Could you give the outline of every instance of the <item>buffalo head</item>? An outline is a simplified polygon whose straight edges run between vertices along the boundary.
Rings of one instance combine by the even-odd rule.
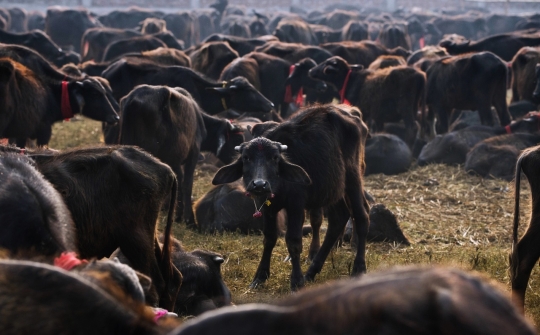
[[[286,145],[261,137],[242,144],[236,148],[240,155],[236,162],[221,168],[216,174],[212,182],[215,185],[233,182],[243,177],[244,186],[248,192],[257,197],[269,197],[274,193],[278,192],[282,181],[304,185],[311,185],[311,179],[303,168],[297,165],[291,163],[282,155],[287,149]]]
[[[236,77],[229,81],[224,83],[223,87],[213,87],[209,89],[220,94],[225,101],[225,103],[228,107],[240,112],[256,112],[254,111],[270,112],[274,107],[273,103],[258,91],[254,86],[250,84],[248,80],[243,77]]]

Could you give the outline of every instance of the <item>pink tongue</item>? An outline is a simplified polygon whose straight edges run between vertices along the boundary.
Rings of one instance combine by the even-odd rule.
[[[424,48],[425,44],[425,38],[423,37],[422,36],[419,40],[419,42],[420,48]]]

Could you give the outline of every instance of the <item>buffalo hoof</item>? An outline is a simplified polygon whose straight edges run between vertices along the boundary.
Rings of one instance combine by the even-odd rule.
[[[305,282],[313,282],[315,277],[315,275],[313,275],[306,273],[304,277]]]
[[[291,291],[296,291],[304,287],[305,285],[305,281],[304,276],[301,275],[297,278],[295,278],[291,277]]]
[[[250,285],[249,284],[249,289],[255,289],[257,288],[263,284],[264,284],[265,280],[257,279],[258,278],[254,279]]]

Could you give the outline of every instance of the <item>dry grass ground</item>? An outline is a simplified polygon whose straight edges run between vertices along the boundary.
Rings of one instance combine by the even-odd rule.
[[[466,174],[462,168],[434,165],[426,167],[415,167],[410,171],[397,176],[376,175],[365,178],[366,189],[380,202],[384,204],[396,214],[405,233],[413,244],[407,247],[385,243],[369,244],[367,251],[367,266],[369,272],[395,265],[422,264],[444,264],[482,272],[500,283],[509,292],[508,257],[510,248],[513,205],[513,184],[505,181],[484,179]],[[248,289],[262,253],[262,235],[245,236],[234,233],[227,233],[220,235],[200,235],[179,225],[174,228],[174,233],[188,249],[203,248],[222,253],[226,260],[222,268],[225,280],[232,292],[234,303],[263,302],[278,298],[289,293],[289,280],[290,264],[283,261],[288,253],[283,239],[279,239],[273,254],[271,269],[271,277],[264,286],[255,290]],[[100,123],[84,120],[57,124],[54,128],[50,147],[60,149],[82,145],[100,144]],[[346,245],[331,254],[315,283],[346,277],[350,272],[355,253]],[[531,277],[526,303],[527,313],[536,324],[540,324],[540,273],[536,267]],[[521,233],[528,224],[530,205],[530,193],[525,180],[522,185]],[[193,196],[198,198],[211,188],[211,175],[197,171]],[[306,257],[309,238],[304,238],[304,259]],[[304,271],[309,265],[304,261]]]

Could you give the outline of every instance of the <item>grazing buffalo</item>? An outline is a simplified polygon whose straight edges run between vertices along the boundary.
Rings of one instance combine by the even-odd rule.
[[[154,11],[137,7],[131,7],[127,10],[114,10],[104,15],[98,17],[100,23],[107,27],[122,29],[134,29],[138,27],[141,22],[148,18],[159,18],[163,16],[164,12]]]
[[[403,57],[391,55],[382,55],[384,56],[379,56],[376,60],[371,63],[368,68],[370,70],[377,70],[386,68],[390,67],[403,66],[407,65],[405,60]]]
[[[208,334],[218,329],[225,334],[285,334],[319,334],[323,335],[336,334],[369,335],[376,334],[403,335],[436,334],[531,335],[536,334],[534,327],[516,308],[502,291],[479,277],[460,270],[440,267],[401,267],[363,276],[359,279],[340,280],[307,289],[272,304],[251,304],[220,309],[185,323],[170,335],[185,335]]]
[[[114,123],[118,122],[118,116],[108,99],[104,88],[98,80],[89,78],[79,81],[52,80],[35,72],[21,64],[8,58],[0,58],[0,94],[2,98],[0,124],[0,137],[16,138],[19,147],[24,147],[27,138],[36,139],[39,146],[47,145],[51,136],[53,123],[65,119],[69,119],[75,114],[81,113],[91,118],[109,123]]]
[[[344,59],[349,63],[362,65],[367,68],[368,66],[380,56],[385,55],[391,55],[400,56],[405,59],[409,56],[410,52],[400,47],[392,49],[388,49],[381,44],[370,41],[362,41],[360,42],[352,42],[330,43],[322,44],[321,47],[329,52],[334,56],[338,56]],[[328,57],[322,60],[318,60],[312,57],[318,63],[320,63],[330,57]]]
[[[251,286],[256,287],[266,281],[270,274],[270,262],[271,254],[277,240],[277,228],[276,223],[277,213],[282,209],[287,209],[288,225],[285,238],[292,263],[291,288],[295,290],[303,286],[305,280],[312,281],[320,271],[328,255],[344,228],[349,216],[354,217],[356,233],[359,241],[352,273],[357,274],[365,272],[365,245],[369,222],[367,205],[362,188],[363,154],[367,128],[358,115],[357,109],[341,105],[322,105],[309,108],[295,114],[291,118],[265,133],[264,137],[256,138],[238,147],[240,155],[237,161],[220,169],[211,182],[215,185],[233,182],[243,177],[244,185],[252,197],[256,208],[254,217],[263,217],[264,250],[262,258]],[[304,278],[300,265],[300,256],[302,248],[302,227],[305,215],[304,210],[316,211],[327,206],[329,214],[329,228],[322,246],[316,255]],[[288,159],[282,155],[287,150]],[[320,228],[314,226],[314,231]]]
[[[484,140],[475,145],[468,153],[466,159],[464,168],[468,172],[484,177],[501,178],[509,181],[513,179],[515,174],[515,165],[522,150],[536,145],[540,143],[540,133],[532,134],[519,133],[511,134],[501,135]]]
[[[177,39],[182,40],[187,48],[199,42],[199,32],[196,28],[196,18],[194,14],[186,12],[178,12],[176,13],[170,13],[163,16],[162,19],[166,22],[167,28]]]
[[[512,251],[510,257],[510,275],[513,299],[516,304],[522,309],[524,309],[525,295],[531,273],[539,258],[540,252],[538,249],[540,237],[536,230],[539,224],[540,212],[540,208],[537,201],[539,193],[539,184],[537,179],[538,173],[538,159],[540,159],[540,146],[536,146],[527,149],[520,155],[517,161],[515,172],[515,199],[512,240]],[[520,196],[521,176],[522,172],[526,176],[530,186],[532,197],[532,211],[530,217],[530,223],[525,233],[518,243],[518,229],[520,217]]]
[[[286,97],[285,101],[294,102],[298,105],[301,93],[305,93],[306,97],[306,105],[316,103],[331,103],[333,99],[339,99],[338,91],[333,87],[328,86],[323,81],[315,80],[309,76],[309,71],[313,68],[317,66],[316,62],[310,58],[305,58],[294,64],[293,68],[289,70],[289,75],[286,81]]]
[[[317,38],[316,36],[308,24],[304,22],[299,20],[294,20],[286,19],[280,21],[273,34],[275,36],[282,42],[293,43],[298,43],[306,45],[314,45],[318,44]]]
[[[108,283],[108,290],[104,290],[86,277],[44,264],[26,261],[0,260],[0,306],[2,310],[0,317],[0,332],[7,335],[24,334],[41,334],[45,335],[62,334],[130,334],[153,335],[165,334],[178,325],[177,321],[167,318],[161,322],[155,322],[156,316],[152,309],[122,293],[124,288],[112,281]],[[44,318],[43,321],[28,322],[28,315],[39,315]],[[117,292],[115,297],[108,292]]]
[[[381,28],[378,38],[378,42],[388,49],[393,49],[398,47],[402,47],[406,50],[412,50],[411,39],[407,31],[406,26],[401,24],[395,23],[387,23]]]
[[[231,48],[238,52],[239,56],[241,57],[251,52],[255,51],[256,47],[262,46],[268,42],[276,42],[279,40],[273,36],[266,36],[258,38],[252,38],[248,39],[239,37],[220,34],[213,34],[204,39],[203,43],[219,41],[226,42],[230,45]]]
[[[341,29],[341,41],[360,41],[368,39],[368,28],[367,24],[360,21],[355,20],[351,20]]]
[[[219,158],[231,163],[233,148],[244,141],[243,132],[239,129],[230,129],[231,123],[225,120],[216,119],[204,114],[196,103],[186,90],[178,88],[173,89],[166,86],[156,86],[142,85],[137,87],[121,101],[121,117],[119,143],[126,145],[137,145],[170,166],[177,176],[179,184],[177,211],[176,213],[178,222],[184,219],[188,226],[195,224],[191,201],[194,171],[201,149],[215,152]]]
[[[21,45],[37,51],[42,56],[50,62],[59,67],[69,63],[79,64],[80,58],[76,53],[70,52],[66,52],[61,49],[46,35],[41,31],[37,31],[37,30],[26,33],[15,34],[0,30],[0,43]]]
[[[292,97],[297,94],[300,87],[294,92],[287,92],[287,84],[289,75],[294,71],[294,65],[291,69],[291,63],[280,58],[263,53],[257,52],[253,52],[230,63],[222,72],[220,79],[227,81],[239,76],[245,77],[267,98],[280,110],[284,118],[287,114],[288,103],[292,103]],[[312,82],[309,86],[316,86]]]
[[[146,303],[156,305],[172,310],[181,281],[181,275],[171,262],[169,239],[166,240],[163,249],[159,248],[156,231],[160,210],[165,205],[169,205],[169,210],[164,236],[169,237],[174,216],[173,212],[176,201],[177,183],[175,174],[169,167],[150,155],[137,148],[125,146],[121,147],[107,146],[74,150],[61,153],[46,154],[40,152],[30,155],[36,163],[38,169],[62,196],[73,217],[77,229],[78,241],[77,247],[82,258],[109,256],[119,246],[135,269],[151,277],[153,285],[151,297]]]
[[[155,85],[165,85],[171,87],[180,87],[186,89],[205,112],[214,115],[231,108],[241,112],[251,112],[256,111],[269,112],[274,108],[273,104],[254,88],[245,78],[239,77],[224,83],[218,83],[207,79],[191,69],[179,66],[161,66],[145,62],[130,60],[119,60],[107,68],[103,73],[103,77],[109,81],[115,97],[118,101],[130,92],[134,87],[142,84]]]
[[[190,56],[193,69],[205,75],[214,80],[218,80],[224,68],[235,59],[239,57],[238,53],[233,49],[229,45],[227,42],[210,42],[202,45],[191,53]]]
[[[461,55],[443,58],[433,63],[427,71],[427,104],[429,108],[428,121],[433,124],[434,117],[437,116],[437,134],[445,133],[448,129],[448,117],[452,109],[471,110],[478,110],[482,125],[492,125],[496,124],[492,117],[491,106],[495,106],[501,126],[507,126],[511,121],[506,100],[507,74],[507,66],[500,58],[489,52],[482,53]]]
[[[540,63],[540,48],[526,47],[520,49],[514,57],[511,64],[512,70],[512,101],[527,100],[539,103],[540,101],[540,95],[536,96],[533,95],[536,90],[537,76],[536,66]]]
[[[164,20],[156,18],[147,18],[140,23],[141,27],[141,33],[144,34],[154,34],[163,32],[167,32],[166,23]]]
[[[319,63],[333,56],[330,52],[320,47],[314,46],[308,46],[296,43],[273,42],[269,42],[264,45],[255,49],[255,51],[264,53],[281,58],[290,62],[297,62],[305,58],[310,58]]]
[[[427,46],[423,48],[418,50],[413,53],[407,58],[407,65],[414,66],[419,63],[423,60],[433,60],[433,62],[445,56],[449,56],[448,52],[443,48],[435,46]],[[421,69],[425,72],[428,69]]]
[[[120,58],[124,54],[135,52],[140,52],[154,50],[161,47],[162,48],[167,47],[167,45],[159,39],[153,36],[149,35],[140,36],[129,38],[130,39],[119,40],[112,42],[106,47],[104,52],[102,61],[105,62]]]
[[[436,17],[428,22],[429,23],[433,24],[437,31],[443,34],[458,34],[464,36],[465,38],[474,40],[480,37],[487,32],[486,21],[483,17],[463,16],[446,17]]]
[[[72,47],[75,52],[80,53],[81,41],[83,35],[87,29],[101,26],[101,24],[94,19],[86,9],[64,9],[56,7],[51,7],[47,9],[46,18],[46,23],[45,32],[53,41],[61,47],[68,50]]]
[[[27,31],[27,11],[22,8],[14,7],[8,9],[10,16],[11,20],[10,21],[10,31],[14,33],[23,33]]]
[[[426,79],[423,73],[411,67],[393,67],[374,71],[362,69],[362,66],[352,67],[341,57],[335,56],[320,64],[308,72],[312,78],[324,81],[339,90],[341,102],[350,104],[360,108],[367,123],[373,121],[372,132],[383,131],[385,122],[396,122],[403,120],[408,131],[406,142],[412,147],[416,134],[416,116],[419,109],[423,111],[425,103]]]
[[[86,30],[81,40],[81,56],[83,62],[91,60],[98,62],[102,60],[105,49],[110,44],[116,41],[123,40],[139,36],[142,36],[139,32],[129,29],[120,29],[112,28],[98,27]]]
[[[510,33],[490,36],[480,40],[472,42],[469,40],[462,42],[442,41],[439,45],[447,50],[452,55],[456,55],[470,53],[476,53],[485,51],[489,51],[498,56],[505,61],[511,61],[512,59],[521,48],[529,46],[540,46],[540,35],[526,32],[514,32]]]
[[[45,15],[44,13],[37,10],[31,10],[33,11],[29,11],[27,17],[28,17],[27,28],[28,31],[37,30],[45,31]]]
[[[121,56],[123,59],[136,61],[138,60],[153,63],[157,65],[168,66],[178,66],[191,67],[191,60],[184,52],[176,49],[160,47],[154,50],[139,52],[141,53],[129,53]],[[101,76],[104,70],[117,60],[110,62],[95,63],[94,61],[89,61],[78,65],[78,67],[81,71],[90,76]]]
[[[2,147],[0,154],[0,248],[5,249],[13,256],[21,258],[27,258],[43,256],[57,256],[66,251],[77,251],[75,228],[69,211],[58,192],[43,177],[34,167],[33,161],[21,154],[9,152],[9,148]]]

